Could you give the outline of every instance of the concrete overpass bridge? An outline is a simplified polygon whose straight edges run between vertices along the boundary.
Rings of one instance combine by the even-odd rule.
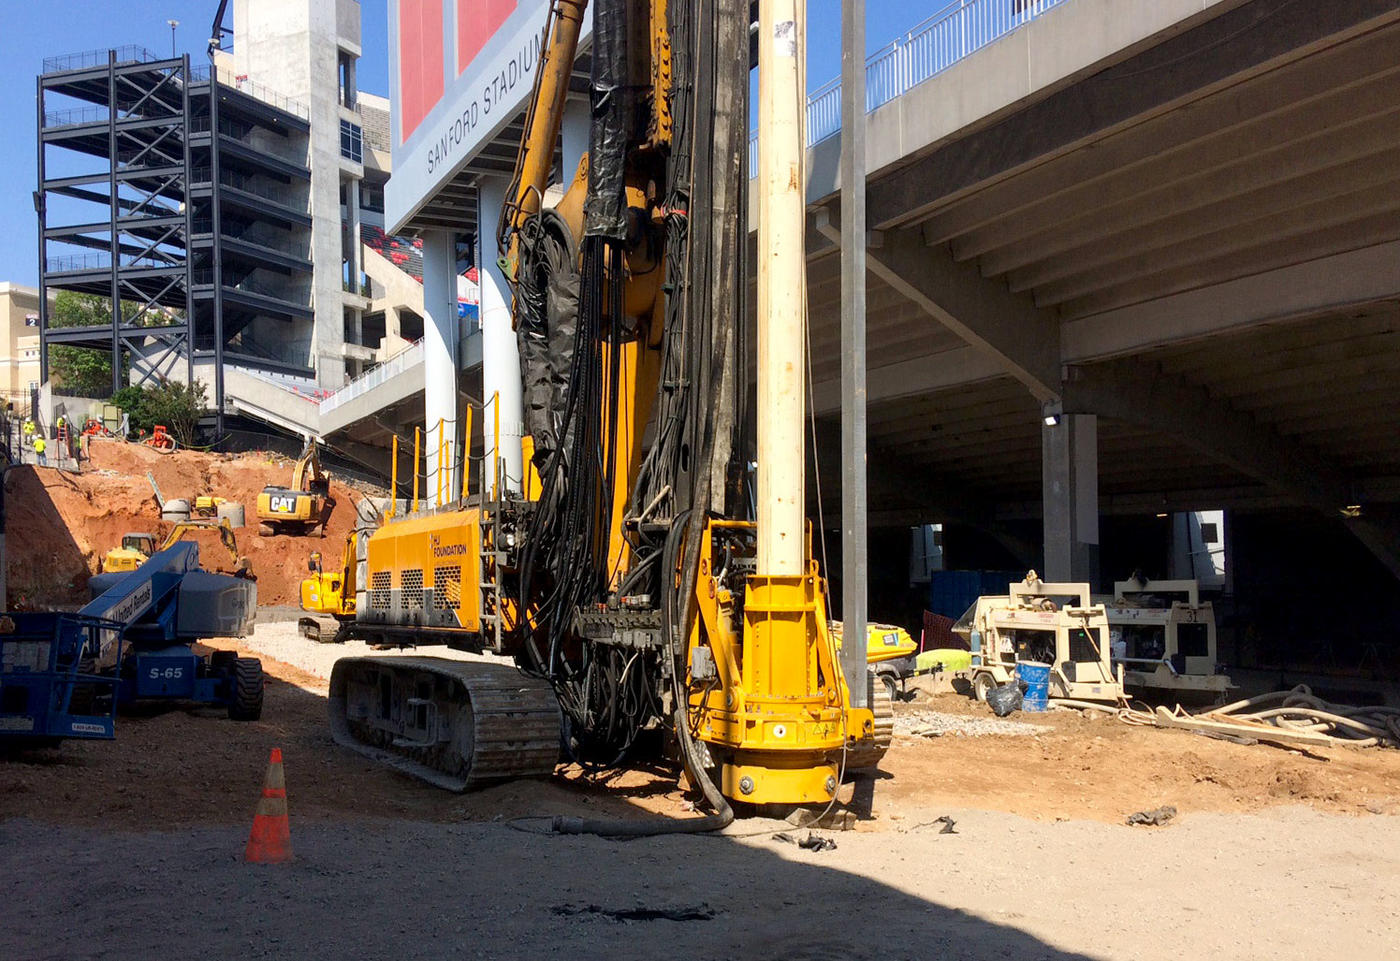
[[[1398,0],[1216,0],[958,0],[870,60],[867,147],[869,428],[872,526],[944,520],[991,532],[1014,560],[1044,565],[1051,577],[1091,577],[1099,566],[1100,524],[1206,507],[1262,512],[1303,507],[1320,525],[1345,525],[1385,570],[1400,577],[1400,410],[1387,402],[1400,378],[1400,7]],[[820,491],[830,514],[839,502],[839,109],[839,90],[820,89],[809,107],[809,294]],[[495,222],[489,206],[520,131],[516,116],[472,146],[446,178],[415,204],[400,226],[429,232]],[[425,361],[408,356],[399,367],[321,407],[325,436],[374,443],[386,428],[424,416]],[[480,334],[463,334],[455,348],[465,392],[480,391]],[[563,170],[581,138],[566,120]],[[1120,575],[1126,551],[1117,550],[1104,579]]]
[[[1081,576],[1096,568],[1099,514],[1146,514],[1205,507],[1306,507],[1343,522],[1391,572],[1400,577],[1400,411],[1387,402],[1400,376],[1400,3],[1350,0],[1335,3],[1067,0],[876,109],[869,117],[867,185],[871,512],[885,521],[963,517],[983,527],[1040,515],[1050,573]],[[816,408],[833,438],[839,410],[839,352],[838,302],[838,132],[811,149],[809,271]]]

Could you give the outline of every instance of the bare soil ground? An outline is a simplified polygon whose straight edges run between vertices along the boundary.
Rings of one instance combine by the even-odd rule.
[[[240,551],[248,557],[258,583],[260,604],[296,604],[309,553],[315,549],[336,560],[355,521],[355,504],[364,496],[332,478],[331,493],[336,502],[324,536],[257,536],[256,498],[265,486],[290,484],[293,461],[276,454],[223,455],[184,450],[164,455],[144,446],[97,438],[90,445],[91,459],[79,475],[51,468],[19,467],[6,475],[9,591],[12,605],[22,610],[70,607],[87,601],[87,579],[99,570],[103,556],[128,532],[141,531],[164,537],[172,525],[163,521],[146,473],[151,472],[165,497],[190,499],[207,493],[243,504],[248,526],[235,531]],[[209,570],[232,570],[232,562],[213,533],[199,532],[191,538],[200,544],[202,564]]]
[[[262,658],[269,676],[263,719],[250,723],[231,722],[215,709],[179,708],[120,718],[116,742],[67,742],[58,749],[15,757],[0,765],[0,816],[139,829],[159,810],[162,822],[185,824],[239,824],[250,817],[270,748],[282,748],[297,817],[310,820],[385,816],[449,822],[542,814],[684,813],[688,804],[671,769],[659,766],[598,777],[565,765],[547,781],[516,782],[460,796],[442,792],[373,764],[332,743],[325,720],[326,677],[336,655],[364,652],[303,641],[287,621],[261,624],[247,643],[211,642]],[[1300,803],[1324,812],[1352,815],[1400,814],[1400,751],[1340,748],[1306,754],[1262,745],[1242,746],[1175,731],[1130,727],[1108,717],[1089,721],[1074,712],[1016,716],[1045,728],[1039,736],[897,737],[875,788],[874,819],[860,823],[861,830],[898,830],[949,807],[1003,811],[1037,821],[1084,820],[1121,823],[1129,813],[1170,803],[1182,812],[1251,812]],[[987,707],[951,693],[921,704],[943,712],[991,716]],[[270,648],[305,665],[298,667],[265,656]]]
[[[822,832],[837,848],[818,852],[795,846],[809,832],[759,818],[742,819],[721,835],[624,840],[540,835],[529,815],[649,816],[687,813],[672,771],[642,770],[596,780],[565,767],[553,778],[454,796],[378,767],[331,743],[325,721],[325,668],[341,649],[297,641],[286,621],[266,624],[247,643],[222,645],[252,654],[275,649],[304,667],[263,656],[270,677],[263,720],[239,724],[208,710],[177,709],[120,720],[115,742],[70,742],[56,750],[0,759],[0,958],[48,961],[182,956],[193,942],[209,958],[627,959],[768,957],[804,961],[936,958],[969,961],[1179,961],[1183,958],[1400,959],[1394,934],[1400,911],[1400,830],[1400,751],[1338,749],[1311,756],[1060,714],[1018,717],[1045,727],[1037,735],[897,739],[875,788],[875,818],[852,832]],[[284,750],[295,862],[251,866],[241,860],[269,749]],[[1164,828],[1127,828],[1125,814],[1171,803],[1182,815]],[[987,708],[948,694],[918,707],[987,717]],[[944,814],[956,821],[956,834],[940,834]]]
[[[176,707],[119,718],[117,739],[0,757],[0,958],[33,961],[182,956],[193,942],[209,958],[572,958],[993,959],[1179,961],[1183,958],[1400,959],[1394,928],[1400,907],[1400,750],[1334,748],[1310,753],[1230,743],[1067,713],[1017,715],[1035,734],[897,738],[875,785],[873,815],[850,832],[826,832],[835,850],[800,850],[806,831],[760,818],[743,818],[720,836],[619,839],[541,836],[535,815],[650,817],[690,813],[674,770],[657,765],[599,777],[562,765],[553,777],[454,796],[375,765],[332,743],[326,721],[326,678],[336,656],[367,653],[363,645],[319,646],[296,637],[293,609],[268,606],[253,637],[216,646],[262,657],[269,677],[262,720],[237,724],[213,709]],[[78,477],[30,468],[9,472],[11,573],[32,606],[76,604],[99,557],[129,529],[163,530],[143,472],[150,468],[168,497],[212,492],[244,502],[251,518],[257,490],[290,476],[290,463],[97,444],[94,470]],[[267,605],[293,604],[309,550],[334,551],[353,522],[355,493],[340,486],[328,539],[240,537]],[[295,862],[279,866],[247,865],[240,858],[272,747],[284,752]],[[950,693],[899,708],[988,719],[987,707]],[[1167,803],[1181,814],[1164,828],[1126,827],[1127,814]],[[201,544],[205,564],[218,568],[222,553]],[[956,834],[940,834],[945,814],[956,822]]]

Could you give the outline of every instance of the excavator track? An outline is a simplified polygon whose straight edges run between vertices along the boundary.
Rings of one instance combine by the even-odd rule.
[[[317,615],[302,615],[298,621],[298,630],[300,635],[316,643],[340,643],[346,639],[346,626],[340,621],[333,617]]]
[[[849,772],[874,771],[887,752],[893,740],[894,724],[893,700],[886,685],[870,672],[868,692],[869,703],[874,715],[874,737],[870,741],[862,742],[860,746],[848,749],[845,768]]]
[[[550,775],[559,759],[561,716],[556,696],[547,682],[527,675],[509,665],[409,656],[341,658],[334,666],[330,680],[329,715],[334,741],[433,785],[459,793],[499,780]]]

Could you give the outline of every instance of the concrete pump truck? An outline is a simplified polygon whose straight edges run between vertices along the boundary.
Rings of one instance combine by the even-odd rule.
[[[415,656],[340,659],[330,685],[331,724],[336,740],[454,791],[502,778],[550,773],[560,757],[602,768],[660,756],[676,759],[716,812],[681,824],[708,828],[732,818],[732,800],[754,805],[825,805],[835,797],[843,771],[874,765],[889,744],[890,709],[883,687],[845,683],[841,658],[864,659],[864,645],[839,646],[828,623],[827,585],[813,555],[805,508],[804,26],[802,0],[761,0],[758,6],[759,132],[756,358],[749,358],[746,202],[750,0],[566,0],[553,0],[515,171],[497,236],[500,265],[511,285],[524,395],[524,482],[515,494],[496,472],[474,495],[389,521],[367,539],[347,636],[412,645],[437,644],[512,657],[515,665]],[[584,16],[592,15],[590,147],[557,203],[544,203]]]

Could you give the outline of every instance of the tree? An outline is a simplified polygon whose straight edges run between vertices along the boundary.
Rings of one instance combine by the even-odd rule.
[[[130,426],[134,430],[152,431],[156,424],[164,425],[181,446],[193,446],[198,421],[207,411],[207,389],[202,382],[196,381],[191,385],[176,381],[169,381],[159,384],[148,384],[145,388],[133,387],[124,388],[112,395],[112,402],[129,415]]]
[[[113,384],[111,350],[55,344],[49,348],[50,377],[61,391],[83,396],[105,396]],[[58,292],[47,320],[48,329],[109,326],[111,322],[111,301],[106,298],[65,290]],[[124,300],[121,305],[123,324],[132,325],[141,313],[141,305]],[[164,316],[158,313],[147,313],[138,326],[152,326],[166,322]],[[123,357],[121,375],[125,381],[129,368],[129,362]]]
[[[56,344],[49,348],[50,376],[60,390],[82,396],[98,396],[109,390],[113,381],[111,353],[107,350]],[[49,329],[104,326],[111,324],[111,301],[92,295],[63,290],[58,292],[47,319]],[[123,316],[127,320],[136,313],[135,306],[123,304]]]

